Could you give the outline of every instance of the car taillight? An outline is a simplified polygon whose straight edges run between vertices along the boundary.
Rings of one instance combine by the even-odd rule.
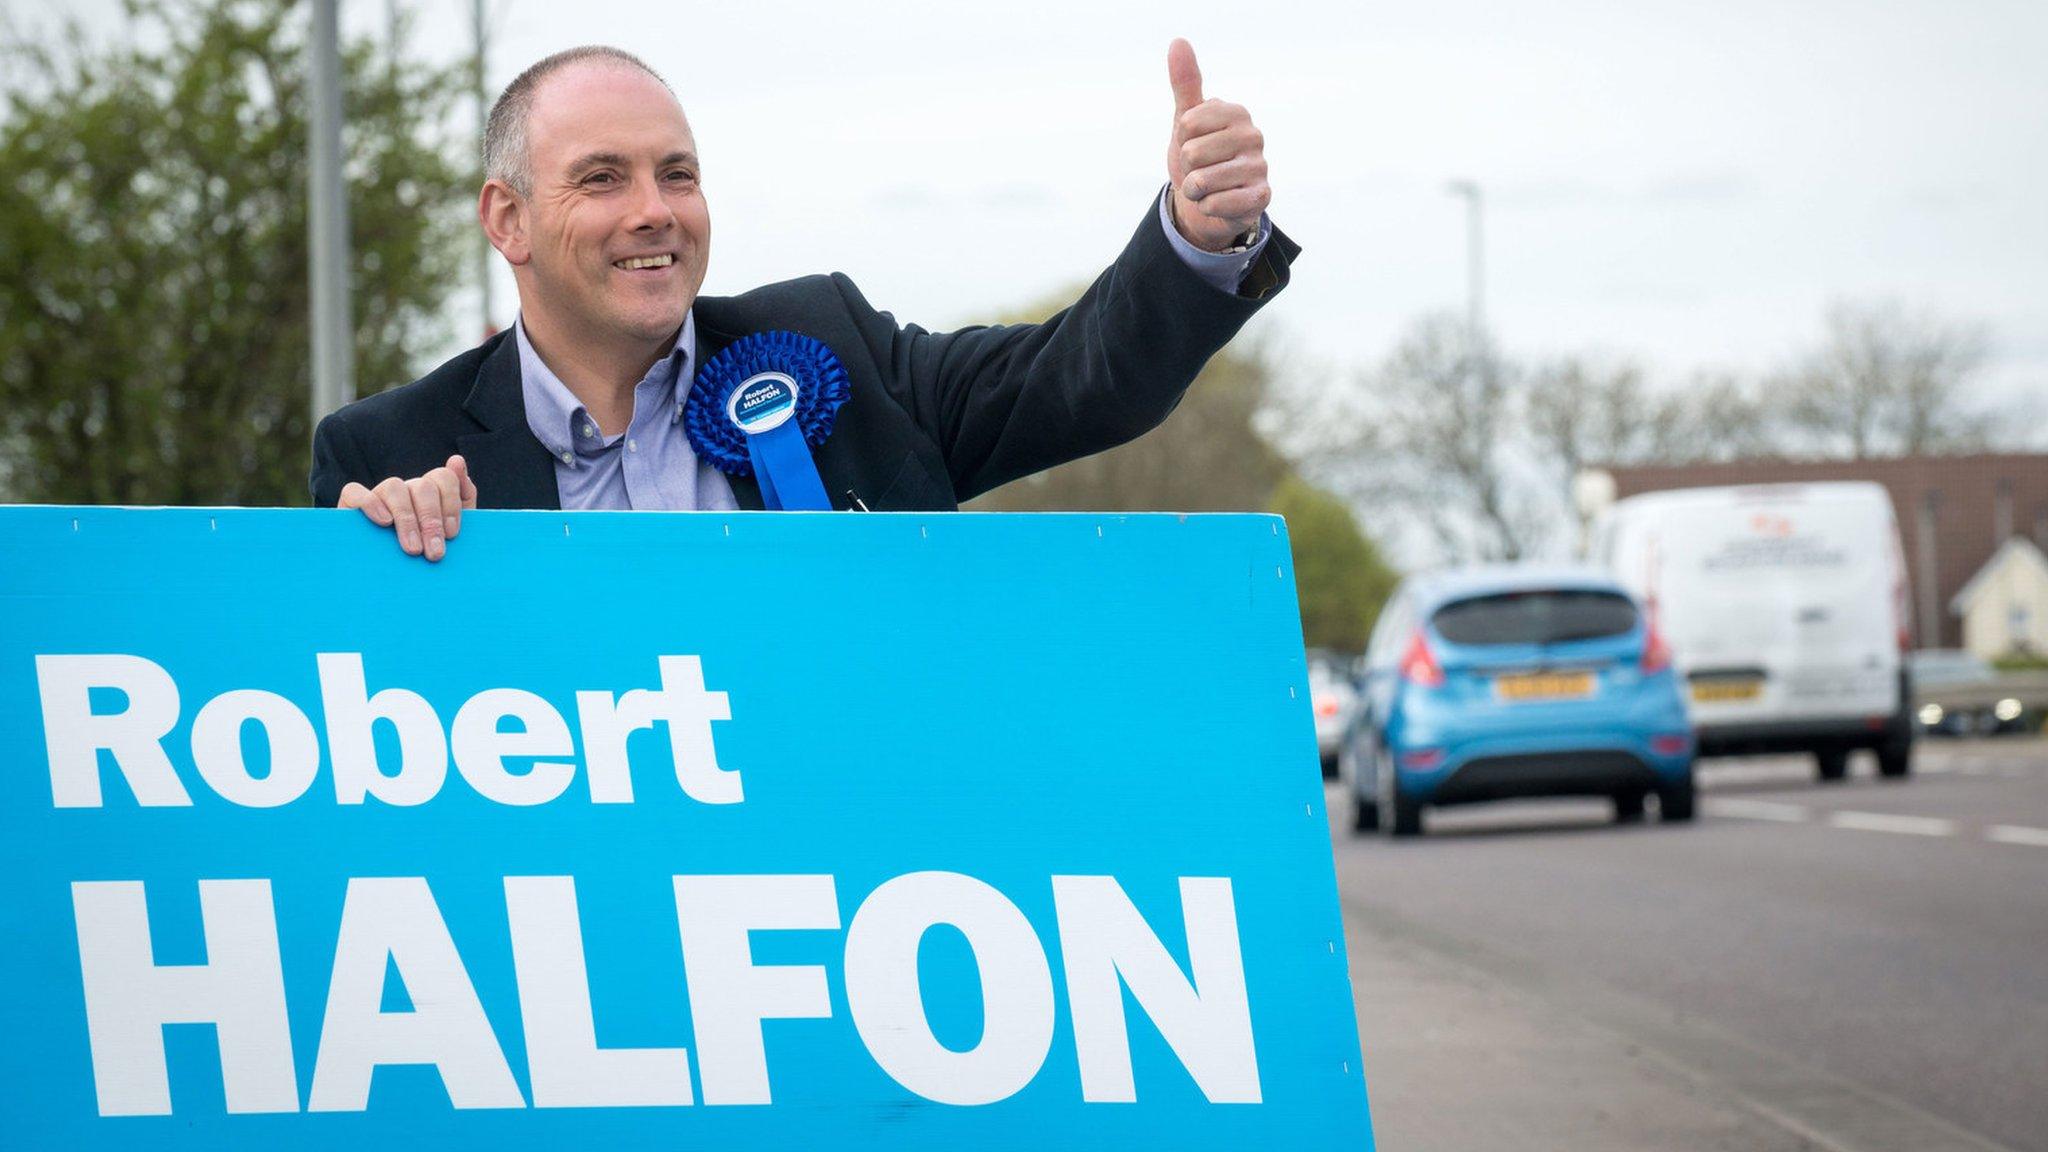
[[[1893,576],[1893,605],[1895,620],[1897,649],[1902,656],[1910,653],[1913,649],[1910,603],[1910,595],[1903,552],[1895,524],[1890,539]]]
[[[1641,660],[1641,673],[1646,676],[1662,672],[1670,666],[1672,657],[1671,649],[1662,636],[1653,618],[1646,631],[1646,637]]]
[[[1326,698],[1316,702],[1314,708],[1316,715],[1324,717],[1335,717],[1340,711],[1339,703],[1335,700]]]
[[[1400,673],[1403,678],[1419,686],[1432,688],[1444,686],[1445,678],[1442,670],[1429,646],[1423,629],[1418,625],[1400,662]]]
[[[1692,736],[1688,733],[1682,734],[1661,734],[1653,736],[1651,740],[1651,749],[1654,754],[1665,756],[1681,755],[1690,750],[1692,743]]]
[[[1415,770],[1428,770],[1436,768],[1443,762],[1445,754],[1444,749],[1439,747],[1426,747],[1400,753],[1398,757],[1399,768]]]

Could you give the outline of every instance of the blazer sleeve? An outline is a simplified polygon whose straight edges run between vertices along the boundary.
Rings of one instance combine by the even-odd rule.
[[[341,491],[350,480],[368,483],[369,470],[360,446],[339,412],[322,418],[316,428],[313,446],[313,464],[309,480],[312,507],[333,508],[337,506]]]
[[[941,334],[901,325],[869,306],[848,277],[832,276],[878,362],[891,394],[941,450],[958,498],[963,501],[1020,477],[1124,443],[1153,428],[1169,415],[1202,367],[1274,293],[1286,285],[1297,246],[1277,229],[1236,294],[1220,292],[1186,266],[1165,237],[1155,207],[1147,215],[1117,260],[1070,306],[1040,324],[969,328]]]

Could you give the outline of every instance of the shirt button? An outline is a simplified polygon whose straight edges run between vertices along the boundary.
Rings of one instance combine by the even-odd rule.
[[[573,453],[565,451],[560,454],[560,458],[563,463],[571,463],[573,460]]]
[[[627,447],[629,451],[637,451],[637,446],[635,441],[629,439],[627,443]]]
[[[596,433],[594,427],[589,424],[585,424],[582,429],[582,435],[587,438],[594,437]]]

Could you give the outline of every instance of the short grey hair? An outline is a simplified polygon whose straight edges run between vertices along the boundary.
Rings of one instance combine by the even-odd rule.
[[[555,53],[531,65],[508,85],[490,109],[484,130],[483,157],[485,179],[503,182],[522,196],[532,195],[532,174],[528,140],[528,123],[535,94],[541,82],[553,73],[574,64],[591,61],[635,69],[655,79],[673,96],[674,92],[663,77],[639,58],[618,48],[590,44]]]

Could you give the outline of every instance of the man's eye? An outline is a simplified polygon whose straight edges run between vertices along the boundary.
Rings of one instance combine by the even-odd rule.
[[[592,173],[584,182],[592,184],[610,184],[616,181],[615,175],[608,172]]]
[[[672,171],[667,174],[667,179],[673,182],[691,182],[695,180],[695,175],[692,171],[678,169]]]

